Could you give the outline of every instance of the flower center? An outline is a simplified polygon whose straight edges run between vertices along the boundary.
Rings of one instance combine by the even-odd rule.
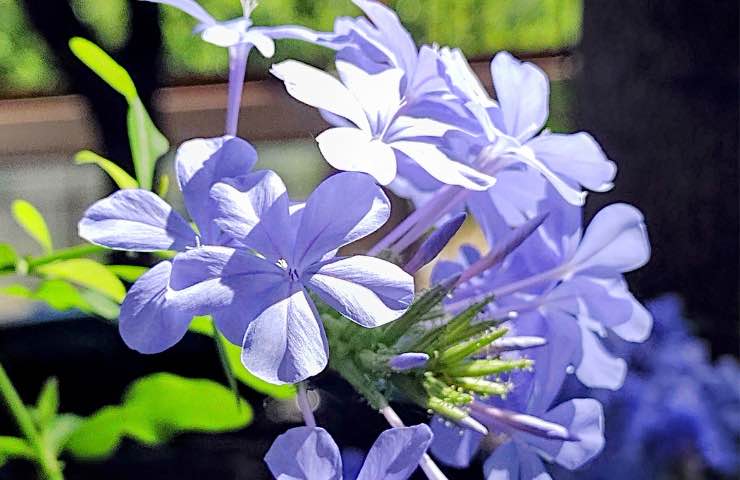
[[[276,263],[277,266],[286,271],[287,275],[291,281],[296,281],[299,279],[299,275],[296,269],[290,267],[286,259],[280,257]]]

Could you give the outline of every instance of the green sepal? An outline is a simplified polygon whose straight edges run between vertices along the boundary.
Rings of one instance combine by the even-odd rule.
[[[439,364],[443,366],[453,364],[462,360],[478,352],[506,334],[507,328],[499,328],[483,334],[482,336],[475,337],[454,345],[442,351],[435,360],[433,364]]]
[[[509,372],[514,370],[527,369],[532,367],[533,361],[529,359],[503,360],[497,359],[485,359],[483,360],[473,360],[453,366],[444,370],[445,375],[456,377],[481,377]]]

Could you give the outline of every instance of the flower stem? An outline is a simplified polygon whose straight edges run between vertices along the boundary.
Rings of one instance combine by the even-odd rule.
[[[298,386],[297,402],[304,419],[306,426],[312,427],[316,427],[316,422],[307,394],[305,383],[300,383]]]
[[[29,444],[36,454],[36,459],[43,473],[44,477],[48,480],[63,480],[63,476],[61,466],[52,450],[45,444],[32,419],[31,415],[19,396],[11,381],[1,363],[0,366],[0,394],[14,419],[19,429],[25,437]]]
[[[419,465],[427,476],[429,480],[448,480],[444,474],[429,455],[425,453],[419,462]],[[403,427],[405,426],[403,422],[394,410],[388,404],[380,409],[380,411],[392,427],[397,428]]]
[[[228,99],[226,117],[225,131],[226,135],[235,136],[237,135],[238,120],[245,80],[247,60],[250,48],[249,44],[238,44],[229,48],[229,68]]]

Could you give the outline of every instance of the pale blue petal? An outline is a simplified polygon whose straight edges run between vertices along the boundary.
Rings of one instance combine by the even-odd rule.
[[[596,400],[589,398],[581,398],[567,401],[550,410],[543,418],[549,421],[562,425],[567,428],[570,433],[579,440],[559,442],[553,441],[533,440],[532,444],[543,451],[557,463],[566,468],[572,470],[581,466],[601,452],[605,444],[604,433],[604,417],[602,405]]]
[[[549,82],[543,71],[531,63],[519,61],[507,52],[499,52],[491,62],[491,71],[497,98],[502,110],[504,121],[507,129],[506,133],[515,137],[522,141],[526,140],[535,134],[543,127],[548,116]]]
[[[576,375],[583,384],[591,388],[603,388],[617,391],[623,385],[627,370],[626,362],[620,358],[616,358],[607,351],[595,333],[581,325],[581,347],[582,351],[580,361],[576,363]]]
[[[272,261],[276,261],[281,258],[286,259],[290,256],[293,240],[289,210],[290,202],[286,187],[278,175],[271,171],[266,170],[230,179],[215,184],[211,189],[210,195],[213,220],[218,227],[241,245],[255,250]]]
[[[333,176],[321,183],[307,199],[298,231],[293,258],[296,265],[305,268],[318,261],[327,253],[364,237],[377,230],[388,220],[390,213],[390,202],[380,187],[378,187],[370,176],[359,173],[345,172]]]
[[[383,4],[373,0],[352,0],[360,8],[361,8],[374,25],[381,35],[384,45],[391,49],[393,54],[392,59],[394,65],[401,68],[407,72],[412,71],[415,67],[417,59],[417,49],[414,41],[408,31],[404,28],[395,12],[391,9]]]
[[[413,277],[394,264],[374,257],[358,255],[357,256],[333,259],[310,267],[303,276],[303,282],[325,302],[344,316],[361,325],[369,328],[376,327],[397,319],[408,309],[414,299],[414,282]]]
[[[443,464],[458,468],[467,468],[477,452],[483,437],[480,433],[467,429],[461,428],[453,424],[447,425],[450,421],[440,416],[434,416],[430,422],[431,428],[434,435],[434,439],[430,447],[431,453]]]
[[[199,227],[201,233],[206,239],[206,243],[218,243],[218,234],[211,222],[212,218],[209,202],[209,192],[212,185],[222,179],[244,175],[248,174],[257,160],[257,153],[251,145],[241,138],[229,136],[211,138],[195,139],[184,142],[177,150],[175,162],[175,167],[179,186],[183,194],[184,201],[190,215]]]
[[[242,363],[250,372],[264,380],[275,384],[296,383],[318,374],[326,367],[328,360],[328,344],[320,318],[306,292],[296,283],[283,283],[280,287],[282,300],[272,304],[266,309],[247,327],[242,350]]]
[[[322,155],[331,166],[339,170],[350,172],[360,172],[370,174],[379,184],[386,185],[392,182],[396,176],[397,170],[397,161],[396,156],[392,148],[382,141],[373,137],[370,132],[352,127],[338,127],[328,129],[317,136],[316,140]]]
[[[469,189],[478,191],[485,190],[495,184],[496,180],[490,176],[462,163],[450,159],[433,144],[415,141],[400,140],[389,144],[395,149],[408,156],[430,175],[441,182],[452,185],[460,186]]]
[[[650,246],[643,217],[640,211],[630,205],[618,203],[605,207],[597,213],[586,230],[584,236],[573,257],[569,263],[572,270],[581,274],[603,277],[611,277],[634,270],[644,265],[650,257]]]
[[[176,344],[187,332],[193,314],[173,307],[168,301],[167,295],[171,269],[171,262],[163,261],[155,266],[139,278],[129,291],[121,307],[119,319],[119,331],[123,340],[129,347],[142,353],[159,353]]]
[[[518,445],[516,441],[509,441],[497,447],[484,463],[484,475],[486,480],[550,480],[551,476],[547,472],[542,461],[537,454],[525,445]]]
[[[432,440],[432,433],[427,425],[422,424],[410,427],[393,428],[385,431],[380,435],[371,448],[366,458],[357,480],[407,480],[416,469],[419,461],[429,446]]]
[[[348,89],[341,82],[331,75],[316,68],[294,60],[288,60],[272,66],[270,72],[284,82],[287,92],[296,99],[313,107],[323,109],[352,121],[358,128],[370,132],[370,126],[361,105]]]
[[[108,197],[93,204],[85,213],[78,226],[80,236],[92,243],[114,249],[137,251],[182,250],[197,243],[196,234],[183,218],[168,204],[153,192],[137,189],[124,189],[116,192]]]
[[[602,149],[590,135],[584,132],[573,134],[543,134],[532,139],[526,144],[535,152],[535,156],[548,166],[553,171],[593,191],[603,192],[611,189],[617,169],[615,164],[607,158]]]
[[[288,283],[283,270],[271,263],[247,252],[226,247],[201,247],[179,254],[174,259],[170,285],[174,292],[172,301],[181,309],[200,315],[212,314],[219,329],[232,343],[241,344],[248,324],[274,303],[283,299],[284,292],[282,286]]]
[[[338,447],[330,435],[323,428],[306,426],[293,428],[277,437],[265,457],[265,461],[276,480],[342,480],[342,461]]]

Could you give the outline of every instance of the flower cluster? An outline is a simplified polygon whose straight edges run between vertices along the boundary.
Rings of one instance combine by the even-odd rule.
[[[603,406],[594,398],[557,399],[569,371],[588,387],[619,389],[626,375],[626,362],[610,353],[600,339],[610,333],[630,342],[643,342],[651,332],[652,318],[630,293],[622,275],[645,265],[651,252],[642,215],[632,206],[617,203],[602,209],[584,229],[581,209],[588,191],[610,190],[617,169],[589,134],[554,134],[547,130],[549,83],[541,69],[502,51],[491,62],[495,100],[488,94],[459,50],[429,44],[418,48],[393,11],[375,0],[352,0],[367,16],[336,19],[334,32],[316,32],[297,26],[254,27],[249,18],[254,2],[243,1],[244,17],[218,22],[192,0],[149,0],[178,7],[197,19],[202,39],[230,49],[229,103],[224,137],[191,140],[177,148],[176,173],[193,226],[151,191],[124,189],[93,205],[80,223],[80,235],[93,243],[120,250],[175,252],[173,258],[158,264],[132,286],[121,308],[120,331],[126,344],[144,353],[155,353],[174,345],[186,332],[193,315],[210,315],[227,340],[242,346],[242,363],[252,374],[272,383],[298,383],[331,366],[386,416],[393,429],[383,433],[369,453],[358,479],[408,478],[418,462],[429,478],[445,478],[426,450],[448,465],[465,467],[479,450],[486,452],[486,479],[549,478],[543,460],[574,470],[593,458],[604,446]],[[252,46],[268,57],[280,37],[309,41],[336,51],[336,76],[291,59],[270,69],[295,99],[318,109],[331,126],[315,138],[323,157],[340,172],[321,183],[304,203],[291,200],[281,179],[271,171],[253,171],[257,152],[235,134],[247,56]],[[301,385],[298,396],[308,426],[290,430],[278,438],[265,459],[276,478],[341,478],[341,458],[328,432],[316,427]],[[464,222],[468,212],[482,229],[490,248],[485,253],[464,245],[458,262],[439,261],[433,271],[432,288],[414,300],[414,273],[435,258]],[[380,185],[415,204],[416,209],[364,255],[338,256],[338,249],[379,229],[390,217],[390,204]],[[389,406],[390,400],[414,402],[436,415],[430,426],[405,427]]]

